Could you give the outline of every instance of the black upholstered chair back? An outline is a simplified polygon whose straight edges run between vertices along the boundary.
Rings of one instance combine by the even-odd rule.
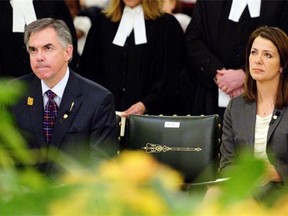
[[[132,115],[127,119],[126,138],[126,148],[132,150],[142,150],[153,156],[162,163],[166,164],[181,172],[183,174],[186,183],[192,183],[212,181],[216,180],[217,176],[219,144],[220,142],[220,124],[218,115],[200,116],[158,116],[136,115]]]

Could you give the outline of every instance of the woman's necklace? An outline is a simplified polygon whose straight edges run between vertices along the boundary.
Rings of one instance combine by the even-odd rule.
[[[261,116],[265,116],[271,114],[273,111],[274,107],[274,103],[270,103],[267,107],[263,105],[260,105],[258,110],[258,114]]]

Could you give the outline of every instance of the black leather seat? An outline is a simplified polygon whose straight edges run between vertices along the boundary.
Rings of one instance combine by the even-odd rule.
[[[126,130],[126,148],[132,150],[138,150],[140,149],[152,155],[162,163],[169,165],[183,174],[186,183],[197,183],[217,180],[218,166],[218,154],[220,139],[220,121],[218,115],[200,116],[158,116],[136,115],[132,115],[127,119],[128,123],[128,127]]]

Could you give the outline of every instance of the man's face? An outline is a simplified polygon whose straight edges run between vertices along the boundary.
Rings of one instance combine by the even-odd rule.
[[[38,78],[42,80],[51,88],[55,86],[64,76],[66,72],[69,60],[72,55],[73,49],[72,45],[69,45],[65,48],[61,45],[58,36],[53,28],[47,28],[31,35],[29,41],[29,49],[30,61],[31,67],[34,73]]]

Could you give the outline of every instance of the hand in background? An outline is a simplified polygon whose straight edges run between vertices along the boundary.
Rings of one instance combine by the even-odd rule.
[[[264,185],[270,182],[281,182],[282,180],[279,174],[275,168],[275,167],[270,164],[267,165],[266,174],[260,185]]]
[[[233,98],[238,96],[244,93],[244,87],[240,87],[234,90],[230,93],[228,95],[231,97],[229,98]]]
[[[122,112],[122,116],[125,117],[127,117],[132,114],[141,115],[145,114],[146,110],[145,105],[141,102],[137,102],[137,103],[133,105],[129,108],[126,110]]]
[[[220,69],[222,70],[217,70],[216,78],[216,82],[218,86],[220,89],[231,97],[230,94],[231,93],[236,95],[240,93],[240,90],[243,85],[245,77],[245,72],[241,69],[233,70],[235,69]],[[232,93],[234,90],[238,90],[236,92]]]

